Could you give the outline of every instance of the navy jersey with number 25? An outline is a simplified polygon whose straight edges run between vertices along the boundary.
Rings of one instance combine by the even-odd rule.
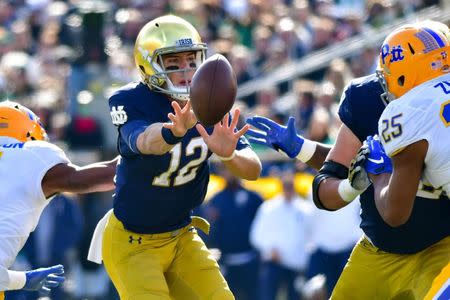
[[[209,170],[208,159],[212,154],[195,128],[189,129],[181,142],[176,144],[170,151],[162,155],[144,155],[139,152],[136,146],[137,137],[151,124],[161,122],[169,122],[168,113],[173,112],[169,98],[163,94],[152,91],[145,85],[141,83],[133,83],[121,88],[112,95],[109,100],[110,110],[113,123],[118,127],[118,150],[121,157],[117,167],[116,186],[114,197],[114,212],[116,216],[124,225],[126,229],[139,233],[158,233],[171,231],[185,226],[189,224],[192,209],[201,204],[205,196],[209,179]],[[249,146],[245,138],[241,137],[236,148],[239,150]],[[212,133],[212,127],[207,129],[208,133]]]

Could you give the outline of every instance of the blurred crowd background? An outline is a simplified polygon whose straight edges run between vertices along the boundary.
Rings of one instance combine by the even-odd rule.
[[[374,73],[380,43],[361,43],[389,25],[407,18],[418,19],[422,12],[433,12],[443,21],[450,22],[449,1],[425,0],[120,0],[104,1],[0,0],[0,99],[17,101],[29,107],[39,115],[52,141],[65,149],[74,163],[84,164],[116,156],[116,130],[111,123],[107,99],[113,90],[130,81],[139,80],[133,57],[134,41],[141,27],[151,19],[167,13],[173,13],[190,21],[198,30],[209,47],[208,54],[221,53],[229,59],[236,73],[239,85],[250,87],[245,91],[240,89],[236,103],[244,112],[243,116],[262,115],[283,123],[291,116],[295,116],[299,133],[312,140],[333,144],[339,124],[337,109],[343,88],[353,78]],[[214,163],[207,203],[194,212],[207,218],[212,224],[212,233],[204,238],[208,245],[214,248],[223,272],[238,299],[325,299],[334,285],[353,246],[360,236],[358,201],[337,213],[319,211],[311,204],[310,187],[314,172],[302,163],[289,160],[274,151],[254,146],[263,159],[263,177],[256,182],[240,182]],[[103,268],[86,260],[91,235],[98,220],[112,206],[110,193],[101,193],[82,196],[60,195],[45,211],[37,228],[16,261],[14,269],[27,269],[64,263],[68,279],[63,287],[53,293],[50,299],[118,299]],[[349,51],[344,57],[325,50],[343,48],[356,36],[357,51]],[[310,62],[322,55],[327,54],[326,64],[314,66],[307,72],[302,69],[302,62]],[[21,292],[7,294],[7,299],[37,299],[39,295]]]

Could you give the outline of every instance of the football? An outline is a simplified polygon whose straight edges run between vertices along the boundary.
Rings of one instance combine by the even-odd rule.
[[[190,100],[192,108],[198,120],[205,126],[211,126],[219,122],[229,112],[233,105],[235,100],[237,89],[237,83],[236,76],[229,62],[223,55],[215,54],[207,59],[196,71],[192,79],[190,89]]]

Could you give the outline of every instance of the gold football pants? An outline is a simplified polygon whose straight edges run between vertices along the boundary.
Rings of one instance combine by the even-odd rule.
[[[178,231],[158,234],[137,234],[124,229],[123,225],[112,213],[104,231],[102,250],[103,259],[106,270],[118,291],[121,300],[176,299],[221,300],[235,299],[220,271],[217,263],[192,225],[198,226],[194,222]],[[199,218],[193,219],[198,222]]]
[[[384,300],[422,300],[430,288],[433,281],[450,260],[450,237],[448,237],[422,251],[414,254],[403,255],[388,253],[380,250],[374,246],[365,238],[361,239],[354,249],[336,285],[331,297],[332,300],[359,300],[363,299]]]

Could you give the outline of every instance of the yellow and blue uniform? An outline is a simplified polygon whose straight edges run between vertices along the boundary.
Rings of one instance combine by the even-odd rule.
[[[181,142],[177,144],[168,152],[162,155],[141,155],[136,146],[137,137],[151,124],[159,122],[168,122],[168,113],[173,112],[170,101],[166,95],[152,91],[143,83],[133,83],[122,88],[112,95],[109,101],[113,123],[119,127],[118,148],[121,158],[117,166],[116,189],[114,196],[114,212],[107,223],[104,234],[102,252],[106,269],[119,292],[121,299],[221,299],[234,299],[225,280],[220,273],[216,262],[192,226],[209,227],[199,219],[191,217],[192,209],[201,204],[205,196],[209,179],[209,170],[208,159],[212,154],[195,128],[188,130]],[[242,136],[237,145],[238,150],[250,146]],[[212,127],[206,130],[211,133]]]
[[[450,260],[450,217],[450,202],[447,197],[435,191],[427,190],[427,187],[420,189],[416,198],[411,216],[405,224],[393,229],[384,222],[377,209],[375,203],[373,187],[371,186],[360,196],[361,208],[361,227],[365,235],[355,247],[343,272],[332,294],[332,299],[423,299],[433,280]],[[340,104],[339,115],[342,121],[358,138],[361,142],[365,140],[367,136],[377,134],[378,130],[378,120],[385,107],[379,96],[383,91],[375,75],[353,80],[345,90]]]

